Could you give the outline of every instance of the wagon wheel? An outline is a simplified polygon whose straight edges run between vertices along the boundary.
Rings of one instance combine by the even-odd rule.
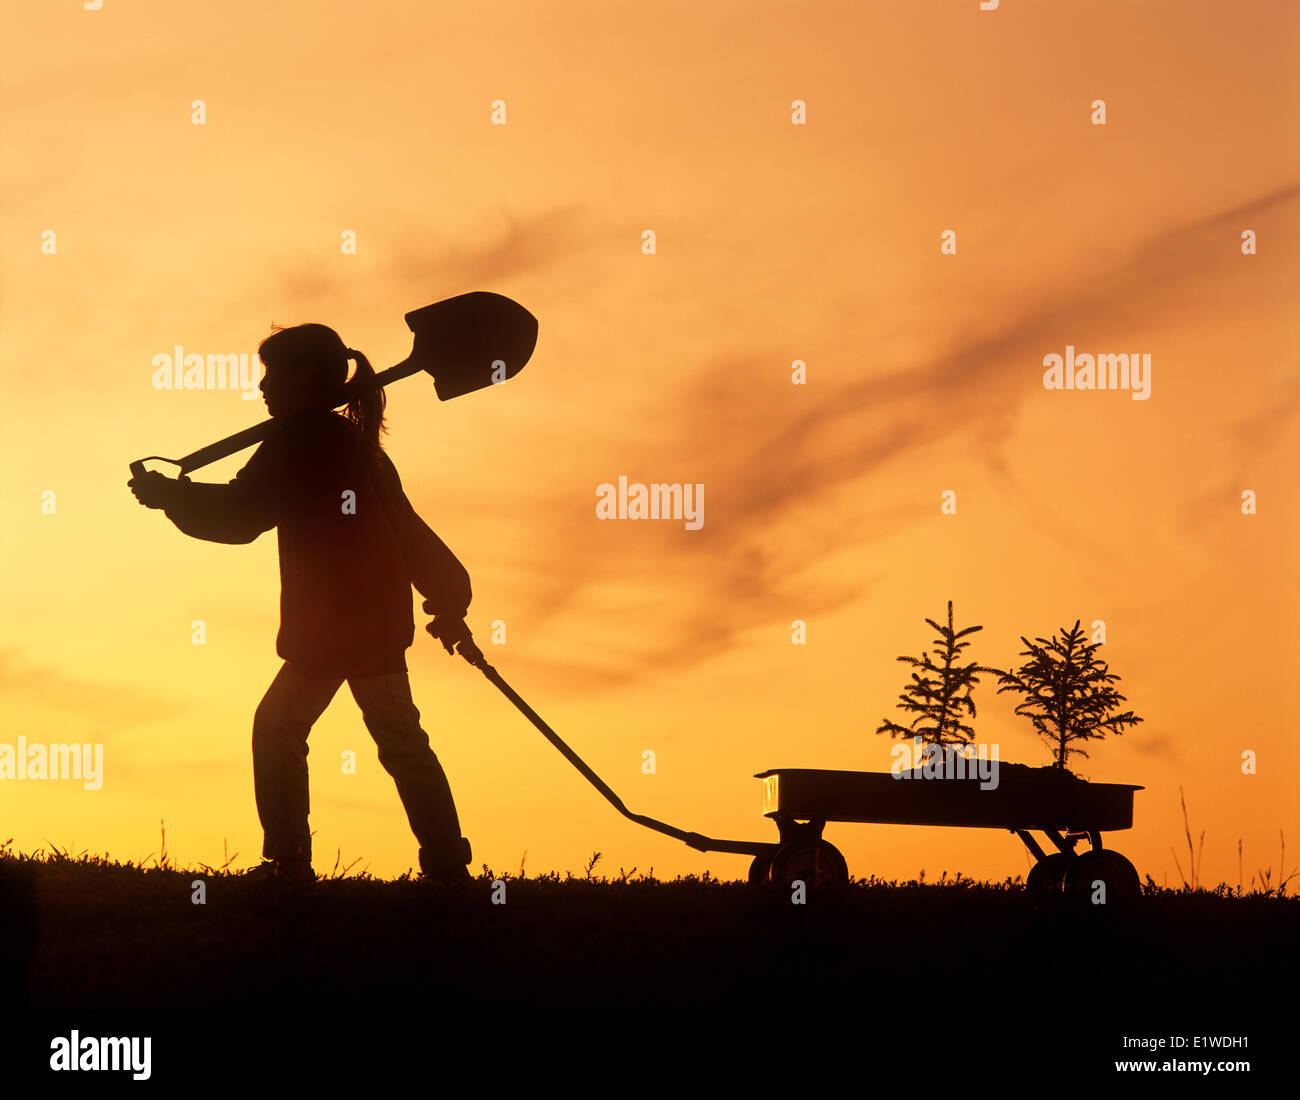
[[[1065,892],[1086,899],[1091,898],[1095,882],[1103,882],[1105,887],[1105,899],[1107,903],[1139,897],[1141,893],[1140,877],[1134,865],[1118,852],[1105,849],[1098,849],[1081,854],[1070,867],[1065,877]]]
[[[770,872],[774,856],[778,850],[778,846],[772,846],[758,853],[751,863],[748,874],[748,882],[752,885],[762,885],[770,882]]]
[[[1027,875],[1025,885],[1027,893],[1033,896],[1061,893],[1069,870],[1075,858],[1062,853],[1053,853],[1036,862]]]
[[[841,853],[827,841],[820,839],[813,841],[801,841],[781,846],[771,858],[770,882],[787,885],[801,879],[808,887],[823,886],[843,886],[849,883],[847,863]]]

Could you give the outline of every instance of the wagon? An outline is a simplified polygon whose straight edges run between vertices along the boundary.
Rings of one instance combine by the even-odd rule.
[[[1121,853],[1103,847],[1100,833],[1132,828],[1134,784],[1090,783],[1058,768],[1037,768],[997,762],[995,786],[978,778],[925,777],[920,770],[884,773],[807,769],[774,769],[756,775],[763,780],[763,813],[777,824],[780,842],[756,852],[749,873],[749,881],[847,883],[849,870],[842,855],[820,835],[828,821],[1001,829],[1014,833],[1036,859],[1026,881],[1030,892],[1091,891],[1098,881],[1105,883],[1107,899],[1140,893],[1139,873]],[[1047,854],[1033,836],[1034,830],[1045,835],[1056,850]],[[1086,838],[1091,848],[1076,854],[1076,845]]]
[[[810,769],[772,769],[755,775],[763,781],[763,813],[778,826],[777,843],[710,838],[630,811],[621,800],[497,673],[477,649],[460,653],[487,677],[625,818],[702,850],[751,855],[748,878],[752,884],[803,882],[811,887],[848,884],[848,867],[841,853],[820,835],[829,821],[1002,829],[1016,834],[1036,860],[1025,881],[1029,893],[1091,893],[1104,883],[1106,901],[1140,894],[1140,879],[1134,866],[1118,852],[1103,847],[1100,833],[1132,828],[1134,784],[1089,783],[1060,768],[1037,768],[1000,762],[989,778],[929,776],[925,769],[884,773]],[[1031,834],[1036,831],[1045,835],[1056,850],[1047,854]],[[1076,853],[1080,841],[1087,839],[1090,849]]]

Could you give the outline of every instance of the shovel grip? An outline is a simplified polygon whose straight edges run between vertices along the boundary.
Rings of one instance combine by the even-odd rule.
[[[143,477],[148,471],[145,464],[150,461],[166,462],[171,465],[180,467],[179,476],[183,476],[185,472],[182,462],[161,456],[148,456],[130,463],[129,468],[133,478]]]

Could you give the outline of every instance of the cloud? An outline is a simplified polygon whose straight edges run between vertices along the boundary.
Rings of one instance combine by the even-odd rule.
[[[0,649],[0,680],[4,681],[6,701],[10,704],[20,701],[28,707],[48,712],[66,724],[68,730],[93,729],[97,737],[146,724],[173,718],[192,710],[191,706],[155,694],[138,691],[128,685],[107,683],[78,677],[49,666],[25,664],[20,650],[13,648]]]
[[[598,233],[583,220],[579,207],[560,207],[523,218],[509,216],[502,227],[480,242],[467,245],[449,239],[444,230],[420,227],[417,216],[403,225],[401,235],[366,242],[364,255],[378,257],[365,273],[364,292],[374,313],[391,307],[396,325],[404,313],[437,300],[473,290],[498,288],[530,277],[539,282],[544,272],[575,263],[598,240]],[[323,265],[313,260],[294,263],[276,271],[256,300],[277,303],[277,310],[290,305],[304,316],[315,311],[323,316],[337,311],[339,300],[357,297],[357,274],[345,265]]]
[[[557,518],[528,534],[527,545],[503,556],[520,578],[520,613],[536,625],[570,614],[580,622],[617,612],[622,593],[659,591],[661,598],[634,611],[642,627],[637,643],[585,653],[548,647],[547,659],[530,662],[549,676],[622,683],[693,665],[734,647],[743,633],[763,625],[788,625],[794,607],[806,615],[832,613],[869,591],[869,584],[841,583],[810,587],[794,581],[828,556],[877,536],[882,528],[869,503],[854,517],[823,506],[839,491],[901,465],[925,447],[965,440],[986,469],[1028,505],[1022,513],[1052,536],[1102,562],[1116,556],[1067,518],[1054,518],[1016,481],[1003,457],[1004,440],[1034,385],[1044,349],[1062,346],[1065,335],[1116,323],[1148,326],[1179,317],[1199,294],[1221,291],[1218,264],[1243,223],[1293,217],[1300,188],[1291,185],[1250,201],[1158,232],[1116,261],[1068,281],[1044,282],[1010,299],[1019,307],[988,331],[958,338],[925,358],[844,384],[809,387],[805,410],[795,417],[773,416],[773,390],[753,382],[770,370],[770,348],[757,342],[705,365],[642,412],[640,425],[621,424],[616,449],[622,469],[654,470],[668,454],[708,486],[706,526],[689,544],[671,540],[681,533],[622,523],[623,532],[602,532],[598,551],[590,523],[570,523],[575,489],[591,478],[571,462],[556,474],[557,491],[525,514]],[[558,464],[579,451],[586,466],[601,448],[590,427],[565,424],[565,445],[554,448]],[[1264,404],[1257,415],[1272,432],[1296,414],[1295,390],[1287,401]],[[868,335],[831,325],[837,348],[874,346]],[[1249,293],[1235,286],[1222,295]]]
[[[1186,501],[1182,509],[1181,529],[1190,533],[1203,531],[1205,527],[1229,522],[1240,513],[1242,490],[1258,486],[1258,463],[1286,434],[1300,412],[1300,377],[1292,382],[1273,387],[1248,414],[1235,420],[1223,433],[1230,449],[1229,461],[1219,466],[1222,472],[1213,485]]]
[[[1182,759],[1177,740],[1167,732],[1143,732],[1142,726],[1128,732],[1129,736],[1125,736],[1125,744],[1141,755],[1165,761],[1171,764],[1178,764]]]

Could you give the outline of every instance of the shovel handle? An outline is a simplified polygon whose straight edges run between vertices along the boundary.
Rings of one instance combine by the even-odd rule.
[[[275,423],[275,419],[268,419],[182,457],[179,461],[153,455],[130,464],[132,475],[137,476],[145,472],[144,463],[153,459],[168,462],[179,467],[180,474],[187,474],[260,442],[268,435]],[[424,370],[422,365],[412,357],[377,374],[374,387],[378,388]]]

